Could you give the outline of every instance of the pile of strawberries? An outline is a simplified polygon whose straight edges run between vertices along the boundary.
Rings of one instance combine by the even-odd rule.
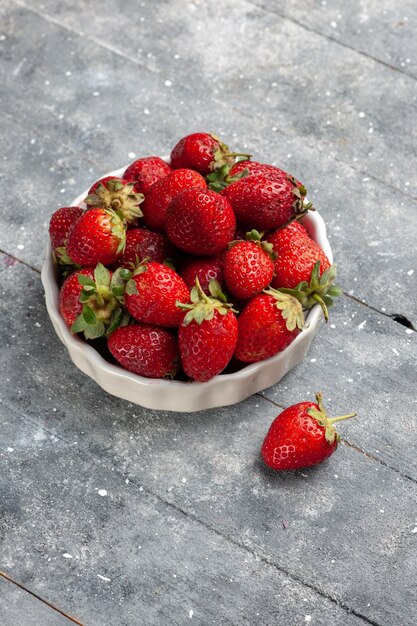
[[[300,221],[313,208],[306,200],[306,188],[294,177],[279,168],[250,160],[250,155],[235,154],[213,134],[196,133],[182,138],[172,150],[170,164],[157,157],[140,158],[131,164],[120,178],[106,177],[94,183],[85,199],[85,207],[62,207],[52,215],[49,230],[54,255],[61,270],[60,311],[72,333],[82,334],[86,340],[105,340],[111,354],[121,366],[139,375],[154,378],[182,378],[203,382],[224,371],[232,371],[244,365],[265,359],[285,349],[305,327],[304,313],[319,303],[327,320],[329,306],[340,292],[333,283],[337,271]]]

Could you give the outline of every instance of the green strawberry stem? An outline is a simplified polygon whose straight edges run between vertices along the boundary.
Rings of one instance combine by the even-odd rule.
[[[264,293],[274,298],[276,308],[280,310],[283,318],[285,320],[287,329],[291,332],[298,328],[299,330],[303,330],[306,326],[302,306],[298,298],[291,294],[286,293],[282,290],[278,290],[271,288],[264,290]]]
[[[286,227],[295,221],[299,221],[300,220],[307,215],[309,211],[314,211],[316,210],[312,203],[303,203],[300,207],[295,210],[291,218],[289,218],[286,222],[279,226],[276,230],[280,230]]]
[[[223,155],[226,157],[245,157],[245,159],[251,159],[252,155],[250,154],[241,153],[233,152],[234,153],[230,153]]]
[[[331,444],[340,440],[340,437],[333,425],[336,422],[351,418],[356,416],[356,413],[352,413],[334,418],[329,418],[323,403],[323,398],[322,393],[318,392],[316,395],[316,402],[319,408],[319,411],[315,408],[307,408],[307,414],[314,419],[325,429],[325,437],[327,442]]]
[[[72,325],[70,329],[73,334],[83,332],[86,339],[95,339],[104,335],[109,336],[118,326],[128,324],[128,319],[124,316],[122,306],[125,287],[124,269],[120,268],[111,275],[109,271],[103,264],[99,263],[94,270],[94,279],[82,274],[78,274],[78,282],[83,288],[80,294],[79,301],[83,305],[81,313]]]
[[[317,293],[313,293],[312,298],[321,306],[326,323],[327,322],[329,318],[328,308],[322,298]]]
[[[89,207],[103,207],[114,211],[121,219],[127,223],[132,223],[138,218],[143,216],[142,212],[139,206],[144,201],[144,195],[139,193],[134,193],[134,183],[128,183],[124,185],[121,181],[115,179],[107,181],[106,185],[100,183],[94,193],[86,197],[85,202]]]
[[[312,270],[309,282],[305,281],[300,282],[295,288],[288,288],[280,287],[279,291],[293,296],[298,299],[304,310],[310,310],[317,302],[321,307],[327,323],[329,316],[328,310],[334,303],[334,298],[340,296],[342,292],[333,282],[337,275],[336,266],[332,266],[320,275],[320,261],[317,261]]]
[[[328,418],[330,419],[328,421],[332,424],[336,422],[352,418],[356,416],[358,414],[354,413],[351,413],[349,414],[332,418]]]
[[[191,291],[190,296],[191,303],[184,304],[179,301],[176,302],[176,306],[181,309],[188,311],[184,318],[183,323],[186,327],[192,320],[200,324],[205,320],[209,320],[213,318],[215,310],[222,315],[226,315],[229,310],[236,312],[232,307],[233,305],[227,302],[225,295],[222,293],[220,284],[217,280],[213,279],[209,282],[210,297],[205,293],[202,288],[198,278],[196,277],[196,284]]]

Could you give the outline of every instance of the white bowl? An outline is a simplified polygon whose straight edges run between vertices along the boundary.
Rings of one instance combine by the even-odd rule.
[[[290,370],[305,358],[314,336],[324,320],[320,306],[316,305],[307,316],[308,325],[285,350],[266,360],[249,365],[235,373],[219,375],[205,383],[193,382],[172,381],[142,377],[106,361],[93,347],[76,335],[72,335],[60,314],[58,304],[59,290],[57,280],[57,269],[54,263],[51,247],[48,243],[41,276],[45,292],[47,310],[57,335],[66,347],[74,364],[109,393],[113,395],[150,409],[190,412],[238,403],[251,395],[275,384]],[[326,233],[326,225],[316,210],[308,214],[302,221],[310,235],[321,247],[332,263],[333,257]],[[87,194],[87,189],[72,202],[72,206],[86,207],[83,201]],[[105,175],[121,176],[126,168],[122,168]]]

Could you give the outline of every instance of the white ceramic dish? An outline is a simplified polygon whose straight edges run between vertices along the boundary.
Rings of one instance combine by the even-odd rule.
[[[238,403],[251,395],[275,384],[290,370],[304,359],[314,337],[323,322],[321,308],[317,305],[309,313],[307,319],[308,327],[302,331],[287,349],[266,360],[246,366],[236,373],[219,375],[205,383],[173,381],[146,378],[129,372],[119,366],[107,362],[93,347],[77,336],[71,334],[59,312],[58,299],[57,269],[54,264],[51,247],[48,243],[41,277],[45,292],[47,310],[57,335],[66,347],[74,364],[110,394],[151,409],[190,412]],[[325,224],[318,212],[311,212],[304,218],[303,222],[312,238],[317,241],[332,263],[332,252],[327,238]],[[87,194],[87,189],[71,203],[85,208],[83,201]],[[105,175],[121,176],[126,168],[122,168]]]

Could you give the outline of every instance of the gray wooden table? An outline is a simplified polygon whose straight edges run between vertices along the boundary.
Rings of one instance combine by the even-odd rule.
[[[417,201],[416,150],[417,6],[413,0],[292,0],[152,1],[0,0],[1,149],[0,270],[1,293],[0,354],[2,373],[0,384],[1,531],[0,622],[3,626],[23,626],[76,623],[108,626],[196,624],[414,626],[417,622],[416,587],[417,573],[416,352]],[[166,153],[180,136],[198,130],[215,130],[237,148],[249,149],[257,159],[281,165],[308,183],[309,195],[326,219],[344,293],[304,362],[276,386],[234,407],[194,414],[149,411],[106,395],[73,365],[47,319],[39,276],[49,216],[103,173],[139,156]],[[326,464],[311,471],[278,475],[263,469],[258,450],[269,423],[285,406],[311,397],[321,389],[332,412],[358,411],[359,417],[341,427],[343,444]]]

